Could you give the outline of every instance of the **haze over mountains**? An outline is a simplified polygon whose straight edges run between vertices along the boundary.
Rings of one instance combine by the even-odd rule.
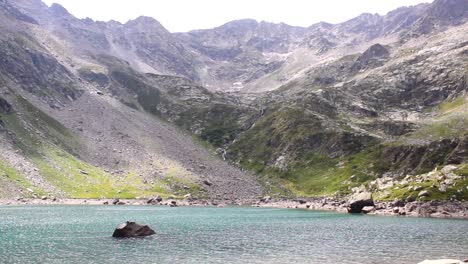
[[[52,195],[70,197],[124,197],[192,194],[200,197],[229,198],[257,197],[266,193],[277,195],[345,195],[359,189],[370,189],[383,199],[404,198],[417,195],[410,187],[426,173],[439,166],[454,164],[456,168],[445,191],[438,191],[446,177],[422,184],[431,194],[423,199],[466,199],[467,142],[468,0],[437,0],[432,3],[400,8],[384,16],[364,14],[341,24],[319,23],[306,28],[248,20],[232,21],[217,28],[172,34],[153,18],[141,17],[124,24],[75,18],[60,5],[48,6],[38,0],[0,0],[0,126],[1,130],[0,179],[2,196]],[[375,186],[383,176],[391,187]]]

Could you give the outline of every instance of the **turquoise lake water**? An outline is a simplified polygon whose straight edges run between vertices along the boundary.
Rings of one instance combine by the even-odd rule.
[[[425,259],[444,258],[468,258],[468,221],[418,218],[366,216],[317,211],[258,208],[229,207],[223,208],[195,207],[124,206],[0,206],[0,263],[127,263],[302,263],[417,263]],[[158,234],[140,239],[113,239],[111,236],[115,227],[126,220],[132,220],[150,225]]]

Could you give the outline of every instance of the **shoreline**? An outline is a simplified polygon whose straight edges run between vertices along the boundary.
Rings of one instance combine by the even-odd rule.
[[[244,206],[291,209],[318,210],[333,211],[343,213],[348,213],[347,209],[349,204],[347,201],[328,198],[278,199],[266,197],[259,199],[220,200],[174,199],[160,199],[155,198],[143,199],[58,199],[38,199],[32,198],[4,199],[0,199],[0,205],[61,205],[104,205],[115,206],[124,205],[147,206],[157,205],[174,207],[181,206],[211,206],[215,207],[234,206]],[[395,201],[393,202],[375,202],[373,207],[363,209],[363,213],[371,215],[394,216],[460,219],[468,220],[468,202],[452,201],[417,201],[411,202]]]

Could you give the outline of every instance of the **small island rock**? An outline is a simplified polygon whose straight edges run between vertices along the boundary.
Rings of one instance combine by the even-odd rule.
[[[126,221],[128,222],[119,225],[115,230],[112,236],[118,238],[123,238],[138,237],[149,236],[155,234],[155,231],[148,226],[146,225],[140,225],[134,222],[132,222]]]

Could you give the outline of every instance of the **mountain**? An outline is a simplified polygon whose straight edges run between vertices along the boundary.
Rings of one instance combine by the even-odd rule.
[[[364,14],[340,24],[318,23],[306,28],[249,20],[232,21],[217,28],[172,34],[153,18],[141,17],[123,24],[114,21],[104,22],[76,18],[60,5],[47,6],[38,0],[0,0],[0,131],[1,148],[0,156],[0,196],[52,195],[66,197],[146,197],[157,195],[181,197],[188,194],[201,198],[221,199],[253,198],[266,194],[278,196],[342,196],[365,190],[373,192],[376,199],[467,199],[468,124],[467,120],[468,30],[467,0],[437,0],[432,3],[396,9],[386,15]],[[428,195],[417,197],[420,191],[427,191]]]
[[[40,4],[31,6],[39,9],[37,18],[35,9],[18,8],[3,0],[1,4],[0,70],[1,104],[0,122],[1,153],[0,160],[1,182],[0,195],[9,197],[13,196],[52,195],[58,197],[78,197],[89,198],[112,197],[144,197],[156,195],[181,197],[189,193],[197,198],[238,198],[262,195],[262,189],[253,176],[227,164],[204,147],[187,133],[168,123],[164,118],[170,110],[171,116],[204,107],[207,102],[216,102],[216,96],[189,80],[177,77],[146,75],[137,71],[126,61],[110,55],[108,41],[98,31],[99,24],[93,23],[86,31],[76,29],[88,23],[74,18],[56,4],[49,8]],[[129,33],[142,22],[128,22]],[[170,84],[178,84],[178,91],[165,89]],[[155,31],[159,28],[158,23],[153,21]],[[182,97],[189,90],[188,98]]]

